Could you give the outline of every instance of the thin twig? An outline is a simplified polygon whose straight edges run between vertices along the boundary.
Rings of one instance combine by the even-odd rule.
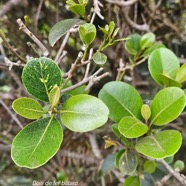
[[[103,3],[102,5],[101,2],[98,0],[94,0],[93,3],[94,8],[93,12],[94,10],[93,17],[91,20],[91,22],[92,24],[95,17],[95,15],[96,13],[98,17],[100,17],[103,21],[104,18],[101,14],[100,6],[101,7],[103,7]]]
[[[35,20],[34,24],[35,26],[35,30],[37,30],[38,23],[39,17],[41,10],[44,0],[40,0],[40,1],[37,11]]]
[[[106,2],[120,6],[124,6],[124,7],[133,5],[133,4],[137,2],[139,0],[130,0],[126,1],[116,0],[105,0]]]
[[[89,52],[89,56],[87,65],[84,77],[85,80],[87,78],[89,73],[91,62],[92,57],[93,53],[93,48],[91,48]]]
[[[0,103],[6,110],[10,115],[12,118],[22,130],[23,126],[19,120],[12,112],[9,108],[4,102],[3,100],[0,100]]]
[[[28,29],[22,21],[21,19],[17,19],[17,23],[18,23],[20,28],[19,29],[26,33],[39,47],[42,51],[43,52],[43,56],[48,56],[49,54],[48,50],[47,49],[35,35]]]
[[[173,169],[165,160],[161,159],[160,160],[156,160],[156,161],[161,163],[169,172],[171,174],[178,180],[181,184],[186,185],[186,177]]]
[[[24,67],[25,65],[24,64],[16,63],[11,61],[6,57],[4,57],[5,65],[9,67],[9,72],[11,70],[13,66],[19,66]]]
[[[9,49],[11,53],[15,55],[18,59],[25,63],[26,63],[26,60],[19,55],[8,42],[2,33],[0,31],[0,37],[2,38],[3,42],[8,49]]]

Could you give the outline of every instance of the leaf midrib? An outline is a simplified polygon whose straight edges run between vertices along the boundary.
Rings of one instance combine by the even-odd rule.
[[[154,118],[151,122],[150,125],[154,123],[154,121],[158,118],[160,114],[164,112],[166,109],[174,104],[178,101],[180,100],[178,99],[182,99],[183,96],[180,97],[170,104],[168,105],[157,114],[155,118],[154,116]]]

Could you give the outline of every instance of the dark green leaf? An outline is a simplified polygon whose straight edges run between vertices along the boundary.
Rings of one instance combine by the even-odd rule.
[[[48,102],[49,100],[48,95],[50,91],[55,85],[60,86],[62,81],[62,78],[61,71],[54,61],[50,59],[45,57],[40,57],[42,58],[35,58],[30,60],[25,66],[23,70],[22,76],[22,80],[24,85],[29,93],[36,98],[40,100]]]
[[[26,167],[32,169],[36,168],[44,164],[55,155],[59,148],[62,142],[63,136],[62,129],[60,123],[55,119],[49,118],[45,118],[36,121],[29,124],[18,133],[14,139],[12,144],[11,155],[13,160],[18,166],[22,167]]]
[[[184,108],[186,103],[186,97],[184,92],[182,89],[175,87],[170,87],[162,90],[157,93],[152,101],[151,106],[151,113],[152,111],[151,118],[151,123],[159,126],[167,124],[175,119],[180,115]]]
[[[12,105],[12,109],[13,108],[15,112],[24,117],[30,119],[37,119],[44,115],[47,112],[45,111],[44,111],[43,107],[36,101],[34,99],[28,98],[24,97],[26,98],[19,98],[14,101]]]
[[[119,168],[119,161],[121,157],[125,151],[125,149],[121,149],[123,150],[118,151],[115,156],[114,163],[117,168]]]
[[[138,164],[136,155],[130,150],[128,150],[124,152],[121,156],[119,160],[119,168],[121,172],[127,175],[129,175],[135,172],[136,169]]]
[[[67,31],[75,25],[80,25],[84,23],[84,21],[79,19],[65,19],[67,20],[63,20],[55,24],[51,29],[49,35],[49,42],[51,46],[55,46],[54,45],[64,34],[66,34]]]
[[[167,130],[153,135],[142,138],[138,141],[135,147],[138,152],[146,156],[153,158],[159,159],[171,156],[176,153],[179,149],[182,143],[182,137],[180,133],[178,131],[174,130]]]
[[[110,111],[109,116],[113,121],[118,122],[125,116],[131,116],[141,119],[141,112],[142,100],[138,92],[130,85],[129,84],[117,81],[106,83],[99,93],[99,98],[106,104]]]
[[[64,125],[69,129],[76,132],[85,132],[93,130],[105,124],[108,118],[109,113],[108,109],[102,101],[95,97],[88,95],[82,94],[79,95],[73,96],[66,101],[63,107],[61,118]]]

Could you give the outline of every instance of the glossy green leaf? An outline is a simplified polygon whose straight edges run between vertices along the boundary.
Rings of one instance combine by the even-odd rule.
[[[127,38],[129,38],[126,42],[125,47],[128,52],[129,53],[133,55],[137,55],[139,53],[140,49],[140,42],[141,36],[138,34],[134,34],[132,35],[131,35]]]
[[[146,49],[143,54],[142,56],[145,57],[149,56],[154,50],[161,48],[165,48],[165,46],[164,45],[159,43],[156,43]]]
[[[129,175],[135,172],[136,169],[138,164],[136,155],[130,150],[128,150],[124,152],[121,156],[119,160],[119,168],[121,172],[127,175]]]
[[[152,45],[155,41],[155,34],[151,32],[145,34],[141,37],[140,41],[140,45],[141,49],[144,49],[149,47],[152,46]]]
[[[149,106],[150,105],[144,104],[143,104],[141,108],[141,114],[145,120],[146,121],[148,121],[149,117],[150,119],[151,114],[151,110]]]
[[[13,160],[18,166],[22,167],[26,167],[32,169],[36,168],[44,164],[55,155],[59,148],[62,142],[63,136],[61,125],[56,119],[49,118],[45,118],[33,122],[29,124],[18,133],[14,139],[12,144],[11,155]]]
[[[83,43],[88,46],[89,45],[93,42],[96,36],[96,28],[93,24],[89,23],[86,23],[80,26],[78,31],[79,31],[80,38]]]
[[[118,122],[125,116],[131,116],[141,119],[141,112],[142,100],[138,92],[130,85],[129,84],[117,81],[106,83],[100,91],[99,94],[99,98],[106,104],[110,111],[109,116],[110,119],[116,122]]]
[[[66,101],[63,107],[61,118],[64,125],[69,129],[76,132],[85,132],[93,130],[105,124],[108,118],[109,111],[105,104],[102,101],[95,97],[89,95],[81,94],[79,95],[73,96]]]
[[[180,83],[184,83],[182,82],[186,81],[186,63],[182,65],[178,70],[176,74],[176,81],[178,81]]]
[[[118,128],[121,134],[125,136],[127,138],[136,138],[141,136],[147,132],[148,130],[148,129],[147,125],[146,125],[136,118],[129,116],[125,116],[127,117],[123,117],[120,121],[118,125]]]
[[[122,185],[125,186],[141,186],[140,179],[138,176],[128,176],[125,180],[124,184]]]
[[[25,98],[19,98],[14,101],[12,105],[12,109],[13,108],[15,112],[24,117],[30,119],[37,119],[44,115],[46,112],[43,108],[38,102],[33,99],[24,97]]]
[[[80,16],[84,16],[85,12],[85,6],[81,4],[77,4],[69,6],[69,10],[76,14]]]
[[[84,23],[84,21],[79,19],[73,18],[75,19],[69,19],[63,20],[55,24],[51,29],[49,35],[49,42],[51,46],[54,46],[57,41],[65,34],[66,34],[68,30],[69,30],[73,27],[75,26],[73,25],[80,25]]]
[[[154,171],[155,173],[156,167],[156,163],[153,161],[148,160],[146,161],[145,162],[143,166],[144,171],[147,173],[152,174]]]
[[[166,87],[171,87],[172,86],[181,88],[181,84],[177,81],[173,79],[170,77],[169,76],[169,75],[164,74],[160,74],[160,76],[161,80]]]
[[[60,89],[56,84],[50,92],[49,95],[49,101],[52,108],[56,106],[58,104],[60,97]]]
[[[157,125],[159,126],[167,124],[175,119],[180,115],[184,108],[186,103],[186,97],[184,92],[182,89],[175,87],[170,87],[162,90],[157,93],[152,101],[151,106],[151,113],[152,111],[151,118],[151,124]]]
[[[115,156],[114,163],[117,168],[119,168],[119,161],[122,155],[124,154],[125,150],[126,149],[121,149],[123,150],[118,151]]]
[[[50,59],[45,57],[40,57],[42,58],[35,58],[30,60],[25,66],[23,70],[22,76],[22,80],[24,85],[29,93],[36,98],[42,101],[44,101],[48,102],[49,100],[48,95],[50,91],[55,85],[60,86],[62,81],[62,78],[61,71],[57,65],[54,61]]]
[[[153,135],[142,138],[138,141],[135,147],[138,152],[146,156],[153,158],[159,159],[171,156],[176,153],[179,149],[182,143],[182,137],[180,133],[178,131],[174,130],[167,130]]]
[[[107,56],[104,54],[98,51],[95,53],[94,53],[92,58],[95,63],[99,65],[104,65],[105,64],[107,60]]]
[[[161,49],[156,49],[150,56],[148,62],[148,67],[151,75],[156,82],[161,85],[165,85],[164,84],[160,76],[160,74],[169,74],[170,78],[175,79],[175,77],[180,65],[179,66],[179,62],[176,56],[171,50],[164,48],[159,48]]]

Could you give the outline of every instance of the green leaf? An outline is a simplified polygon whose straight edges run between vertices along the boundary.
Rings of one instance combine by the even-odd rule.
[[[169,77],[169,75],[164,74],[160,74],[160,76],[161,80],[166,87],[170,87],[173,86],[181,88],[181,84],[177,81],[176,81],[173,79]]]
[[[46,112],[43,108],[38,102],[33,99],[24,97],[25,98],[19,98],[14,101],[12,105],[12,109],[13,108],[15,112],[24,117],[30,119],[37,119],[44,115]]]
[[[75,95],[82,94],[87,94],[86,90],[85,92],[86,85],[82,85],[82,86],[76,88],[72,90],[67,92],[67,94],[69,94],[73,96]]]
[[[60,97],[60,89],[56,84],[50,92],[49,95],[49,101],[52,109],[54,107],[58,104]]]
[[[125,151],[125,149],[121,149],[123,150],[118,151],[115,156],[114,163],[117,168],[119,168],[119,161],[121,157]]]
[[[107,60],[107,56],[102,53],[98,51],[95,53],[94,53],[92,58],[95,63],[99,65],[101,65],[105,64]]]
[[[141,108],[141,114],[145,120],[146,121],[148,121],[149,117],[150,119],[151,114],[151,110],[149,106],[150,105],[144,104],[143,104]]]
[[[150,55],[154,50],[161,48],[165,48],[166,47],[162,44],[157,43],[155,44],[154,44],[146,49],[143,54],[142,57],[146,57]]]
[[[109,24],[109,35],[108,36],[110,37],[114,31],[115,25],[114,21],[111,21]]]
[[[93,24],[89,23],[86,23],[82,25],[79,27],[79,33],[81,41],[87,46],[91,44],[94,40],[96,35],[96,28]]]
[[[76,14],[77,15],[82,16],[80,17],[84,16],[85,12],[85,5],[81,4],[76,4],[72,5],[68,7],[70,11]]]
[[[183,161],[179,160],[177,160],[174,164],[174,169],[178,169],[179,171],[179,172],[183,170],[185,167],[185,165]]]
[[[126,42],[125,46],[127,51],[128,51],[129,54],[136,55],[139,53],[140,49],[140,42],[141,36],[138,34],[134,34],[132,35],[131,35],[127,38],[129,38]]]
[[[116,124],[112,124],[111,128],[113,133],[114,133],[117,138],[120,138],[121,135],[118,129],[118,124],[114,123]]]
[[[120,121],[118,125],[118,128],[121,134],[128,138],[136,138],[141,136],[147,132],[148,130],[148,129],[147,125],[146,125],[136,118],[129,116],[125,116],[127,117],[123,117]]]
[[[151,106],[151,113],[152,111],[151,118],[151,124],[158,125],[156,126],[161,126],[167,124],[175,119],[180,115],[184,108],[186,103],[186,97],[184,92],[182,89],[175,87],[170,87],[162,90],[157,93],[152,101]]]
[[[128,150],[124,152],[121,156],[119,160],[119,168],[121,172],[127,175],[129,175],[135,172],[136,169],[138,164],[136,155],[130,150]]]
[[[101,175],[104,176],[115,167],[114,162],[115,154],[110,154],[104,159],[101,169]]]
[[[40,57],[42,58],[35,58],[30,60],[25,66],[23,70],[22,76],[22,80],[24,85],[29,93],[36,98],[42,101],[44,101],[48,102],[49,100],[48,95],[50,91],[55,85],[60,86],[62,81],[62,78],[61,71],[54,61],[50,59],[45,57]]]
[[[125,180],[124,184],[122,185],[125,186],[141,186],[140,179],[138,176],[128,176]]]
[[[55,155],[59,148],[62,142],[63,136],[62,129],[60,124],[56,119],[52,118],[45,118],[33,122],[29,124],[18,133],[14,139],[12,144],[11,155],[11,156],[13,160],[18,166],[22,167],[26,167],[32,169],[36,168],[44,164]]]
[[[76,132],[85,132],[93,130],[105,124],[108,118],[109,111],[108,109],[102,101],[95,97],[88,95],[82,94],[71,97],[65,103],[61,112],[61,118],[64,125],[69,129]]]
[[[173,156],[169,156],[163,159],[169,164],[171,164],[172,163],[174,159],[174,154]]]
[[[116,122],[119,122],[123,117],[128,116],[137,117],[135,118],[141,119],[141,112],[142,100],[138,92],[130,85],[129,84],[117,81],[106,83],[100,91],[99,94],[99,98],[106,104],[110,111],[109,116],[110,119]]]
[[[182,82],[186,81],[186,63],[182,65],[178,70],[176,74],[176,81],[178,81],[180,83],[184,83]]]
[[[171,50],[164,48],[159,48],[161,49],[156,49],[150,56],[148,62],[148,67],[151,75],[156,82],[161,85],[165,85],[164,84],[160,76],[160,74],[169,74],[170,78],[175,79],[175,77],[180,65],[179,66],[179,62],[176,56]]]
[[[146,161],[145,162],[143,166],[145,172],[151,174],[154,172],[155,172],[156,168],[156,163],[153,161],[148,160]]]
[[[135,147],[138,152],[146,156],[153,158],[161,159],[166,157],[171,156],[176,153],[179,149],[182,143],[182,137],[180,133],[178,131],[174,130],[167,130],[153,135],[142,138],[138,141]]]
[[[75,26],[73,25],[80,25],[84,23],[84,21],[79,19],[65,19],[67,20],[63,20],[55,24],[51,29],[49,35],[49,42],[51,46],[54,46],[57,41],[64,35],[66,34],[68,30],[69,30],[73,27]]]
[[[140,42],[140,46],[142,50],[151,46],[152,46],[152,45],[155,41],[155,34],[151,32],[145,34],[141,37]]]

